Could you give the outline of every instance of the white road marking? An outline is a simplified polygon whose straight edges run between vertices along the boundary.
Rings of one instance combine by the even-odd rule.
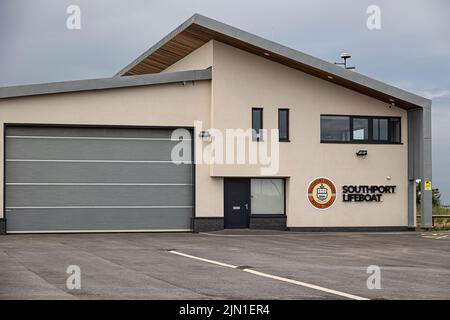
[[[253,274],[264,277],[281,281],[305,287],[312,289],[317,290],[336,295],[344,297],[355,300],[368,300],[370,299],[366,298],[355,295],[350,294],[335,290],[303,282],[282,277],[272,275],[254,270],[250,269],[243,269],[244,272],[252,273]]]
[[[255,275],[293,284],[304,287],[312,289],[343,297],[355,300],[370,300],[367,298],[343,292],[304,282],[290,279],[282,277],[276,276],[261,272],[251,269],[246,268],[241,270],[245,272],[250,273]],[[177,255],[201,261],[217,265],[234,269],[238,269],[238,266],[233,265],[209,259],[207,259],[187,254],[174,250],[170,250],[169,252]]]
[[[170,250],[171,253],[182,256],[201,261],[209,263],[214,264],[225,267],[236,269],[238,267],[233,265],[220,262],[208,259],[198,257],[182,253],[174,250]]]
[[[422,238],[433,239],[443,239],[448,237],[448,234],[433,234],[431,235],[422,235]]]
[[[219,237],[270,237],[283,236],[295,235],[294,233],[288,234],[253,234],[249,235],[241,234],[216,234],[204,232],[200,232],[199,234],[203,235]]]

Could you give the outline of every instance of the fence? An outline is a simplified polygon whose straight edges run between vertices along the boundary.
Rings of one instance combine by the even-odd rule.
[[[446,218],[450,219],[450,215],[443,215],[439,214],[437,215],[432,215],[432,225],[434,228],[435,224],[435,219],[438,218]],[[421,219],[421,215],[416,216]]]

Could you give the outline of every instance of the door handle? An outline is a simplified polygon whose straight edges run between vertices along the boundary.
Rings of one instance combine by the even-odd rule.
[[[248,210],[249,208],[249,206],[247,202],[245,205],[245,209]]]

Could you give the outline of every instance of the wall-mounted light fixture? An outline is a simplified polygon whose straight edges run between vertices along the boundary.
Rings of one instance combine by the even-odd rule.
[[[368,155],[368,151],[366,150],[359,150],[356,154],[356,156],[361,157],[366,157]]]
[[[391,98],[390,100],[389,98],[389,104],[390,102],[389,107],[390,108],[395,107],[395,100]]]
[[[211,134],[207,131],[200,131],[199,133],[199,137],[204,141],[208,141],[211,140]]]

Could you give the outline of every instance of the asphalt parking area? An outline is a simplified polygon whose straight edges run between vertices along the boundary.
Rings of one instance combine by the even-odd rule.
[[[416,232],[394,233],[301,233],[237,230],[204,234],[95,234],[9,235],[0,237],[0,299],[350,299],[355,298],[382,299],[450,299],[450,235],[446,233],[424,233]],[[81,271],[81,288],[69,290],[65,284],[69,276],[66,272],[69,265],[78,265]],[[367,268],[372,265],[379,266],[381,271],[381,289],[368,290],[366,282],[368,277]]]

